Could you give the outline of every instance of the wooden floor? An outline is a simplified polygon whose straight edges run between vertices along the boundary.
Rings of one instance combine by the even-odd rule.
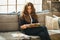
[[[60,34],[53,34],[55,35],[50,35],[51,39],[52,40],[60,40]]]

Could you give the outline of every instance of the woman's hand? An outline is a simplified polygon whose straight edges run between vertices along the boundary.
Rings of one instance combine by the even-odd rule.
[[[21,28],[22,29],[26,29],[28,27],[26,25],[22,25]]]

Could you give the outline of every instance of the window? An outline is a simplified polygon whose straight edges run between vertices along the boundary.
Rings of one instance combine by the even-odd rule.
[[[42,11],[42,0],[0,0],[0,13],[8,13],[15,12],[19,12],[20,11],[21,12],[24,8],[25,4],[29,2],[33,3],[36,10],[36,12],[38,12]]]
[[[7,6],[0,6],[0,13],[7,13]]]
[[[25,4],[29,2],[33,3],[36,10],[36,12],[38,12],[42,11],[42,0],[17,0],[17,11],[22,11],[24,7]]]
[[[8,13],[16,12],[16,0],[8,0]]]
[[[7,0],[0,0],[0,13],[7,13]]]

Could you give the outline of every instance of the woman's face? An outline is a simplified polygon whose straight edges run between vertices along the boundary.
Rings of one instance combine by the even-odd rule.
[[[27,9],[28,13],[30,14],[32,11],[31,6],[28,6]]]

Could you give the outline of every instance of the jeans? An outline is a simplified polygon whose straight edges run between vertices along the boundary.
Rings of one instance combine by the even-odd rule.
[[[51,40],[48,33],[47,28],[44,26],[39,26],[41,27],[30,28],[24,29],[23,32],[28,35],[39,36],[40,36],[41,40]]]

